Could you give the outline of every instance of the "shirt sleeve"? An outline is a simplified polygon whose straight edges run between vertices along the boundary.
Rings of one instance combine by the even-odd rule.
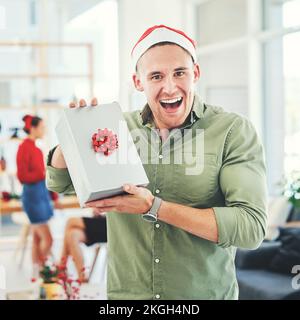
[[[215,214],[218,230],[218,245],[225,248],[231,246],[250,249],[254,249],[258,247],[265,237],[267,216],[266,211],[267,196],[266,179],[264,156],[262,145],[253,126],[248,120],[239,117],[235,121],[227,137],[224,148],[223,161],[219,176],[220,186],[225,198],[225,207],[213,207]]]
[[[51,166],[51,161],[54,151],[56,147],[49,151],[47,159],[46,176],[46,185],[48,189],[48,190],[59,193],[70,194],[74,194],[75,192],[67,167],[66,169],[61,169],[55,168]]]
[[[23,183],[34,183],[40,180],[44,180],[44,172],[39,164],[33,157],[35,151],[27,148],[23,145],[18,149],[16,161],[17,163],[17,176],[20,182]],[[33,170],[31,169],[34,168]]]

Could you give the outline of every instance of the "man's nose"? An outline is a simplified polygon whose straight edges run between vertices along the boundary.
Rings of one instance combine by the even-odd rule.
[[[169,94],[167,95],[172,95],[176,89],[176,83],[173,77],[171,75],[170,77],[166,77],[165,80],[164,85],[164,89],[165,93]]]

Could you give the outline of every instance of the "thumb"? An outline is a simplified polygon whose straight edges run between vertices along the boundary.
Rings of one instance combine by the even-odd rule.
[[[126,184],[123,186],[123,190],[130,194],[134,195],[138,195],[140,192],[140,188],[132,184]]]

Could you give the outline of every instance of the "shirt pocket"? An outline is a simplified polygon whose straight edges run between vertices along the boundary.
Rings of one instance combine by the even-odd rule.
[[[181,203],[193,205],[206,205],[210,199],[214,196],[218,189],[219,169],[216,155],[210,154],[204,154],[204,156],[196,156],[191,153],[185,153],[183,157],[183,164],[174,164],[174,177],[173,182],[176,199]]]

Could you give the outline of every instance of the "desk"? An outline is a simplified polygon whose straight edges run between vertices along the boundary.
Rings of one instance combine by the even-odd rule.
[[[285,225],[285,227],[290,228],[300,228],[300,221],[289,221],[291,222],[287,222]]]
[[[79,300],[107,300],[106,285],[104,284],[93,284],[85,283],[81,285],[79,296]],[[6,299],[9,300],[38,300],[37,294],[38,296],[38,291],[31,288],[27,288],[29,289],[22,289],[17,291],[11,292],[7,292],[6,295]]]
[[[1,215],[10,214],[13,212],[21,212],[23,211],[21,202],[22,201],[13,199],[7,202],[0,200],[0,213]],[[60,207],[56,209],[65,209],[76,208],[80,208],[78,201],[76,196],[64,196],[63,198],[59,199],[59,201]]]

